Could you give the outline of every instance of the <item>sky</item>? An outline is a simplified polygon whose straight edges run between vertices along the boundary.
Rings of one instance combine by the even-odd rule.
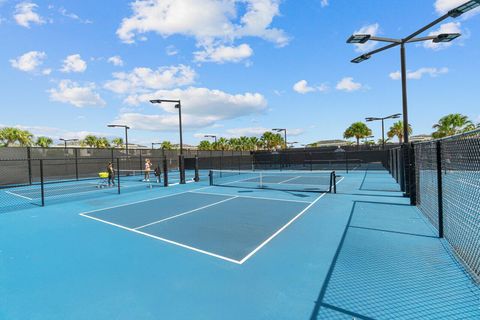
[[[124,134],[120,129],[107,128],[107,123],[130,125],[129,142],[144,144],[166,140],[178,143],[178,114],[173,104],[150,104],[149,99],[181,99],[185,144],[197,144],[207,133],[224,137],[255,136],[273,128],[286,128],[290,141],[305,144],[321,140],[340,139],[349,124],[371,116],[378,117],[402,112],[399,48],[385,51],[360,64],[349,63],[352,59],[381,45],[372,41],[360,46],[345,43],[352,33],[367,33],[382,37],[400,38],[408,35],[466,0],[141,0],[24,1],[0,0],[0,127],[11,126],[29,130],[37,136],[45,135],[54,138],[83,138],[87,133],[112,138]],[[463,16],[447,19],[423,35],[458,31],[462,36],[449,44],[415,43],[407,45],[409,118],[414,134],[429,134],[440,117],[450,113],[461,113],[480,123],[480,110],[477,96],[480,70],[480,8]],[[376,139],[381,138],[381,123],[368,123]]]

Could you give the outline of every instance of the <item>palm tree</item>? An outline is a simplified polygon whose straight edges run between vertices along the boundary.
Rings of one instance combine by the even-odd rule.
[[[119,148],[123,148],[124,142],[122,138],[117,137],[117,138],[112,139],[111,143],[115,146],[113,147]]]
[[[241,151],[242,149],[242,147],[241,142],[239,138],[230,138],[228,141],[228,143],[229,149],[237,151]]]
[[[222,137],[218,139],[216,143],[214,143],[215,147],[215,150],[223,150],[221,151],[229,150],[229,142],[226,138]]]
[[[169,141],[165,141],[161,142],[161,149],[166,150],[173,150],[174,148],[173,144]]]
[[[397,121],[392,125],[387,133],[388,138],[391,139],[396,136],[398,139],[400,144],[404,143],[403,142],[404,134],[404,130],[403,121]],[[412,132],[412,128],[410,124],[409,123],[408,132],[410,135]]]
[[[241,136],[239,139],[239,143],[241,147],[240,151],[249,151],[254,150],[255,147],[254,144],[251,143],[250,138],[245,136]]]
[[[53,142],[53,140],[52,139],[48,137],[40,136],[41,137],[37,137],[35,144],[36,145],[43,148],[48,148]]]
[[[17,142],[22,146],[30,146],[32,143],[33,135],[29,131],[11,127],[6,127],[0,130],[0,140],[4,145],[5,146],[12,146]]]
[[[438,123],[432,127],[437,130],[431,135],[435,138],[441,138],[473,130],[475,129],[475,125],[468,119],[468,117],[458,113],[456,114],[450,114],[445,116],[440,119]]]
[[[110,144],[107,138],[103,137],[101,137],[97,139],[96,147],[99,148],[109,148],[110,146]]]
[[[260,139],[256,137],[251,137],[249,138],[250,142],[251,146],[252,146],[252,150],[257,150],[262,148],[263,147],[262,143]]]
[[[273,133],[269,131],[267,131],[261,136],[260,140],[261,140],[264,147],[268,150],[274,150],[279,148],[284,145],[284,138],[278,133]]]
[[[211,141],[204,140],[200,141],[200,142],[198,146],[198,150],[206,151],[207,150],[212,150],[212,144],[209,142]]]
[[[362,122],[356,122],[352,124],[351,123],[350,127],[345,130],[344,134],[344,138],[348,139],[351,138],[355,138],[357,143],[356,142],[357,146],[358,147],[360,143],[360,139],[370,136],[372,133],[371,129],[364,123]]]
[[[82,141],[82,145],[86,145],[87,146],[92,147],[92,148],[97,146],[97,142],[98,138],[96,136],[92,135],[87,135]]]

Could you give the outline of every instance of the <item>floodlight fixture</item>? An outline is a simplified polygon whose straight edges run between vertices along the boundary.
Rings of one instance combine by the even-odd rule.
[[[64,142],[64,147],[66,150],[67,146],[67,143],[70,142],[78,141],[80,139],[69,139],[59,138],[59,140]]]
[[[368,117],[364,119],[368,122],[377,121],[381,121],[382,123],[382,141],[383,149],[385,149],[385,132],[384,121],[388,119],[396,119],[400,117],[401,115],[400,113],[396,113],[385,117]]]
[[[117,128],[117,127],[126,129],[125,130],[125,148],[126,154],[128,157],[128,131],[130,128],[129,126],[120,124],[110,124],[106,126],[112,128]]]
[[[433,40],[434,43],[444,43],[449,42],[461,36],[461,34],[459,33],[443,33],[445,34],[440,34],[435,38]]]
[[[347,39],[347,43],[354,44],[363,44],[370,40],[371,36],[370,34],[354,34]]]
[[[363,54],[365,55],[362,55],[350,61],[353,63],[360,63],[369,59],[370,59],[371,56],[369,55]]]
[[[456,8],[449,11],[448,14],[450,17],[455,18],[456,18],[469,11],[479,6],[480,6],[480,0],[472,0],[463,4]]]

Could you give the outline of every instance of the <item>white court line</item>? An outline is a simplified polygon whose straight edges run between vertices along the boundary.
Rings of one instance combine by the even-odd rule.
[[[279,182],[278,183],[278,184],[282,184],[292,180],[300,178],[300,176],[295,176],[297,177],[290,178],[286,180]]]
[[[292,219],[286,224],[278,230],[255,249],[240,261],[240,264],[243,264],[245,262],[255,254],[279,234],[283,231],[290,225],[299,218],[317,202],[324,196],[327,194],[325,193],[323,194],[322,194]],[[343,176],[342,178],[336,184],[343,180]]]
[[[201,210],[232,200],[238,198],[238,196],[233,196],[230,198],[226,199],[207,205],[191,210],[182,213],[166,218],[138,227],[134,228],[136,230],[160,223],[186,215]]]
[[[213,195],[232,196],[236,196],[240,198],[247,198],[256,199],[269,200],[287,202],[307,203],[309,204],[312,202],[310,201],[306,201],[290,199],[281,199],[264,197],[248,196],[241,195],[237,195],[222,193],[216,193],[218,192],[213,193],[205,192],[201,192],[191,191],[190,193],[202,194]]]
[[[208,188],[211,188],[211,186],[207,186],[209,187],[204,187],[196,189],[180,192],[175,193],[147,199],[128,203],[109,207],[107,207],[86,212],[79,213],[81,214],[79,215],[83,215],[92,213],[105,210],[127,206],[128,206],[140,203],[152,201],[160,199],[174,196],[187,193],[196,190],[200,190]]]
[[[171,244],[185,248],[194,251],[211,256],[217,258],[230,262],[237,264],[241,264],[241,262],[233,259],[216,254],[200,249],[170,240],[156,236],[137,230],[113,223],[97,218],[89,216],[84,214],[80,214],[81,216],[107,224],[126,230],[152,238]]]
[[[11,195],[26,199],[30,201],[33,201],[33,199],[19,194],[13,192],[7,191],[4,192],[10,194],[11,194]]]

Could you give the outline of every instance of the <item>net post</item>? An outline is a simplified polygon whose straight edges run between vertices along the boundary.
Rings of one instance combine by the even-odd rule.
[[[45,197],[44,180],[44,174],[43,159],[39,160],[40,168],[40,177],[41,195],[41,205],[42,207],[45,206]]]
[[[195,182],[199,182],[200,181],[199,172],[199,160],[198,155],[195,155],[195,162],[194,167],[195,173],[194,180]]]
[[[209,170],[209,185],[212,186],[214,185],[213,176],[213,170]]]
[[[75,164],[75,170],[76,180],[79,180],[79,176],[78,163],[78,148],[74,148]],[[113,163],[113,160],[112,161]]]
[[[27,147],[27,155],[28,167],[29,183],[31,186],[32,182],[32,172],[31,155],[31,151],[30,147]]]
[[[121,189],[120,174],[120,159],[118,158],[116,159],[117,173],[117,193],[119,194],[121,193]]]
[[[165,187],[168,187],[168,164],[166,156],[163,156],[162,164],[163,168],[164,184]]]
[[[184,184],[186,183],[185,178],[185,168],[184,157],[183,155],[179,155],[179,168],[180,180],[180,184]]]
[[[437,175],[437,179],[438,201],[438,228],[439,238],[444,238],[444,226],[443,203],[443,195],[442,172],[442,148],[441,141],[436,141],[436,153]]]
[[[335,193],[337,193],[336,178],[336,172],[334,171],[332,172],[333,180],[333,193],[337,194]]]

